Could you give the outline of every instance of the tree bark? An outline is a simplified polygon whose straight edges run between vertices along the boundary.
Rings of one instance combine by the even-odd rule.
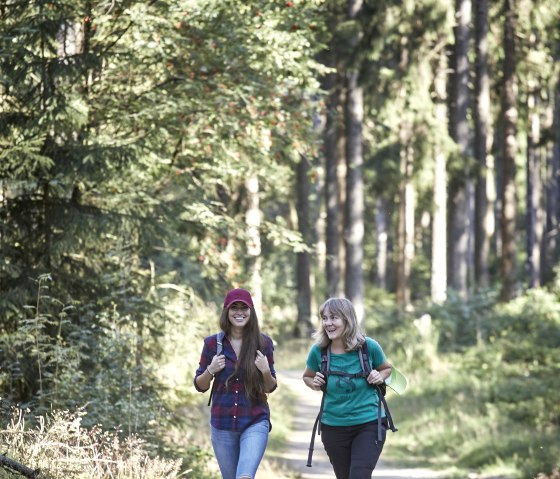
[[[353,303],[360,322],[363,317],[363,248],[364,226],[363,211],[364,207],[362,167],[363,167],[362,142],[363,94],[362,89],[358,84],[358,71],[348,72],[346,119],[346,160],[347,164],[346,181],[346,210],[345,233],[346,256],[345,289],[346,296]]]
[[[447,280],[447,210],[446,206],[447,200],[447,181],[446,158],[442,142],[436,144],[435,149],[434,184],[434,209],[432,225],[431,293],[432,302],[440,303],[446,300]],[[436,100],[435,111],[436,123],[444,132],[444,126],[447,121],[447,112],[446,103],[447,99],[446,84],[447,58],[446,53],[443,48],[439,55],[439,60],[435,80],[435,90]]]
[[[526,184],[527,189],[526,200],[527,242],[527,259],[528,287],[533,288],[541,286],[541,250],[543,235],[542,185],[541,168],[542,161],[540,151],[540,118],[538,104],[538,87],[534,79],[529,82],[528,108],[529,116],[529,130],[528,134]]]
[[[471,198],[472,186],[469,179],[469,172],[466,168],[461,174],[457,173],[450,184],[451,188],[450,229],[451,236],[450,247],[450,284],[462,298],[468,298],[469,274],[471,268],[470,245],[472,243],[473,229],[471,217]],[[451,133],[462,157],[466,160],[470,155],[468,116],[469,96],[469,68],[468,55],[470,31],[471,4],[470,0],[456,0],[456,11],[457,25],[455,29],[455,47],[454,56],[456,69],[453,76],[454,86],[451,90],[454,96],[452,100],[454,105],[452,112]]]
[[[349,65],[347,69],[345,122],[346,126],[346,161],[347,165],[346,180],[346,194],[345,243],[346,249],[345,292],[347,298],[353,303],[359,323],[363,320],[364,311],[363,300],[364,290],[363,267],[363,251],[364,223],[363,212],[364,208],[362,136],[363,106],[363,91],[359,83],[359,68],[355,65]],[[348,4],[349,18],[355,20],[362,6],[362,2],[358,0],[349,0]],[[350,40],[352,47],[357,48],[359,41],[359,37],[355,37]]]
[[[261,265],[261,244],[260,235],[261,215],[259,197],[259,182],[257,176],[251,176],[246,179],[245,184],[247,192],[247,200],[246,219],[248,239],[246,250],[248,255],[247,270],[250,280],[254,304],[259,320],[262,321],[262,288]]]
[[[491,128],[490,95],[488,64],[488,0],[475,0],[475,46],[476,54],[475,77],[475,106],[473,111],[475,130],[474,152],[477,163],[477,169],[475,193],[475,265],[474,280],[476,288],[486,289],[490,286],[489,267],[490,245],[495,229],[495,221],[493,209],[494,200],[495,202],[493,160],[490,156],[492,133]]]
[[[326,105],[326,121],[324,135],[325,169],[326,232],[326,265],[327,293],[329,297],[338,296],[340,291],[340,250],[339,245],[340,233],[340,205],[338,175],[338,160],[339,118],[338,111],[340,103],[340,89],[338,85],[336,73],[329,73],[323,82],[324,89],[329,92]],[[327,65],[333,67],[336,63],[332,56],[327,60]]]
[[[516,255],[517,251],[515,239],[516,231],[515,223],[516,203],[515,176],[515,158],[517,151],[516,131],[518,116],[517,105],[516,52],[516,9],[515,0],[505,0],[504,51],[504,57],[503,74],[504,84],[502,100],[502,111],[504,132],[503,137],[503,166],[501,229],[502,246],[501,273],[502,286],[501,293],[501,299],[505,301],[515,298],[517,277],[516,266]]]
[[[377,250],[376,254],[377,272],[376,283],[379,288],[386,289],[388,283],[387,279],[388,273],[388,244],[390,220],[386,201],[381,195],[376,198],[376,215],[375,219],[377,239]]]
[[[311,260],[309,251],[304,251],[297,254],[297,319],[294,332],[294,336],[298,338],[303,337],[307,337],[312,330],[311,307]],[[311,232],[310,223],[310,209],[309,205],[310,191],[311,190],[309,176],[310,167],[308,159],[302,154],[297,167],[297,204],[298,228],[305,244],[309,246],[311,242],[310,237]]]
[[[399,211],[397,240],[398,248],[398,259],[396,283],[396,300],[398,305],[405,308],[410,304],[410,288],[409,284],[411,269],[411,263],[414,253],[414,203],[413,196],[410,192],[412,188],[411,182],[413,167],[413,153],[411,144],[412,130],[412,126],[409,119],[404,119],[401,124],[400,139],[400,167],[401,179],[399,187]]]
[[[550,153],[547,157],[546,230],[545,251],[543,257],[544,263],[543,272],[543,278],[546,283],[553,278],[554,272],[554,265],[558,264],[560,237],[560,75],[556,83],[553,98],[552,129],[553,133],[552,138],[552,147]],[[560,59],[557,55],[556,62],[560,61]]]

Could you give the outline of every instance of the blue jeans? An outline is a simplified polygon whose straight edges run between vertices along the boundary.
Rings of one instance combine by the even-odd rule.
[[[268,440],[269,428],[269,421],[261,421],[249,427],[241,433],[227,430],[221,430],[210,426],[211,430],[211,440],[214,451],[223,479],[255,478],[256,473],[265,451]]]

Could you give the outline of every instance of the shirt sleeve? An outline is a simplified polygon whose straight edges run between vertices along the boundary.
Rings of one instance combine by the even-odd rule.
[[[379,343],[375,340],[371,338],[365,338],[368,343],[368,350],[371,358],[372,364],[374,369],[380,366],[386,361],[386,357],[384,352],[382,348]]]
[[[271,374],[276,379],[276,373],[274,365],[274,359],[273,355],[274,349],[274,345],[272,340],[268,335],[263,335],[265,344],[264,345],[264,349],[263,353],[267,358]],[[270,392],[274,391],[277,387],[277,383],[274,388]]]
[[[320,370],[320,351],[318,345],[314,344],[308,353],[308,357],[306,362],[306,366],[312,371],[317,372]]]
[[[202,392],[206,392],[203,390],[197,385],[196,378],[203,373],[211,362],[217,350],[217,346],[216,335],[205,337],[198,368],[195,373],[194,380],[194,386],[197,391]]]

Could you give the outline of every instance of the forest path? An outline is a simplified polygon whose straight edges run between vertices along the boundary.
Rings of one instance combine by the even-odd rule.
[[[312,430],[319,409],[321,398],[321,393],[313,391],[306,387],[301,378],[302,371],[293,371],[289,370],[277,372],[279,384],[288,387],[295,397],[294,409],[293,430],[284,451],[274,459],[285,466],[297,479],[335,479],[331,466],[322,444],[320,436],[316,436],[313,458],[312,467],[306,466]],[[440,477],[437,472],[421,468],[417,469],[397,468],[384,462],[382,456],[372,476],[373,479],[435,479]]]

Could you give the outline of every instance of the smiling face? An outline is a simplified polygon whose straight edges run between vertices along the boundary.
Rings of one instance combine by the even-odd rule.
[[[331,341],[342,338],[345,330],[345,324],[343,319],[339,314],[331,313],[327,305],[324,310],[321,316],[322,321],[322,325],[329,338]]]
[[[245,303],[241,302],[234,302],[231,306],[228,311],[228,317],[229,321],[234,328],[242,328],[249,322],[251,310]]]

